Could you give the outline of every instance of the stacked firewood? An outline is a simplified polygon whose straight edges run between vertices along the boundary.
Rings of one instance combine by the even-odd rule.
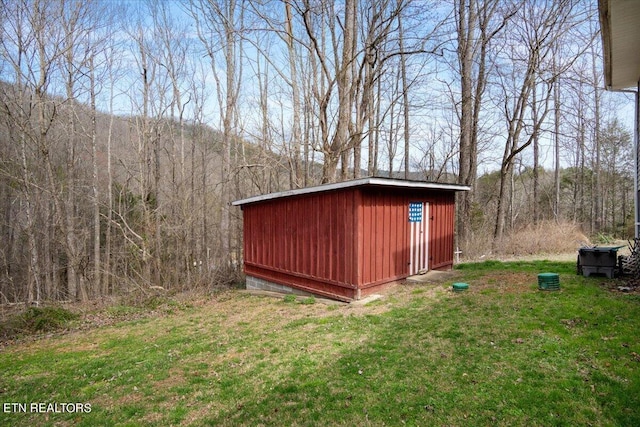
[[[624,284],[625,285],[617,287],[619,291],[630,292],[640,290],[640,238],[635,238],[634,240],[627,243],[630,251],[630,255],[620,257],[620,261],[621,272],[623,276]]]
[[[622,273],[625,275],[631,276],[635,278],[640,278],[640,238],[636,238],[632,241],[629,241],[628,244],[630,252],[630,255],[625,257],[621,257],[621,261]]]

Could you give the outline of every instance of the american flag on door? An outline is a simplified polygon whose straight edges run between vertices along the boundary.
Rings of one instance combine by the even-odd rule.
[[[427,229],[428,224],[425,220],[428,216],[428,203],[420,202],[409,202],[409,216],[408,220],[410,224],[410,262],[409,275],[417,274],[421,271],[428,269],[428,236]]]

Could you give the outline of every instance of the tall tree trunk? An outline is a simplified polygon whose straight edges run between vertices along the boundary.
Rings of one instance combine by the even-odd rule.
[[[351,127],[351,117],[353,102],[353,69],[355,65],[355,46],[357,34],[356,29],[356,20],[357,0],[345,0],[343,36],[343,41],[340,66],[336,71],[336,82],[338,94],[338,116],[334,138],[331,145],[330,156],[335,157],[335,159],[330,160],[331,163],[340,158],[342,167],[341,179],[346,179],[346,174],[349,164],[349,158],[348,145],[351,140],[349,131]]]
[[[532,141],[533,149],[533,224],[536,225],[540,219],[539,216],[539,131],[534,130]],[[532,119],[534,123],[538,123],[537,89],[534,84],[534,88],[532,92],[532,102],[531,106],[532,114]],[[534,73],[534,80],[536,78]]]
[[[402,84],[402,100],[404,120],[404,131],[403,135],[404,141],[404,175],[405,179],[409,179],[410,169],[410,108],[406,64],[406,56],[404,50],[404,33],[402,23],[402,18],[401,14],[398,14],[398,31],[400,54],[400,68]]]
[[[592,193],[593,206],[592,206],[594,222],[593,231],[599,232],[603,225],[604,208],[603,197],[604,190],[602,186],[601,177],[601,145],[600,140],[601,136],[600,121],[600,114],[601,94],[599,74],[599,68],[596,62],[600,60],[599,55],[595,55],[594,44],[592,44],[592,63],[593,89],[594,122],[593,149],[595,158],[594,165],[594,187]]]
[[[513,176],[513,163],[509,161],[504,164],[500,172],[499,190],[497,203],[497,213],[494,232],[493,249],[495,251],[502,240],[506,226],[507,211],[511,203],[512,180]]]
[[[107,179],[107,222],[105,232],[104,266],[106,274],[103,275],[102,291],[103,295],[108,295],[111,290],[112,244],[113,216],[115,207],[113,193],[112,145],[114,122],[114,86],[115,82],[114,75],[113,64],[110,64],[108,68],[109,80],[111,83],[110,87],[109,106],[110,117],[109,122],[106,145]]]
[[[455,0],[454,7],[456,18],[457,48],[457,63],[459,67],[460,89],[460,104],[459,117],[460,139],[458,163],[458,183],[471,187],[471,191],[458,193],[460,210],[457,228],[457,238],[463,247],[468,244],[472,234],[471,218],[474,204],[477,175],[478,149],[478,141],[480,130],[480,116],[483,105],[483,97],[487,83],[487,67],[489,47],[491,42],[503,29],[515,13],[515,8],[506,9],[499,20],[493,19],[501,2],[493,0],[480,2],[476,0]]]
[[[237,96],[236,91],[236,35],[234,26],[236,10],[236,0],[229,0],[224,2],[224,14],[220,18],[224,20],[223,31],[224,42],[223,46],[226,69],[225,77],[225,100],[223,114],[223,137],[221,179],[222,217],[221,228],[222,236],[221,257],[225,269],[230,267],[230,254],[232,234],[231,216],[229,207],[231,200],[231,149],[236,137],[234,128]]]
[[[286,27],[288,56],[292,94],[292,105],[293,109],[292,114],[292,132],[291,139],[293,170],[292,178],[290,181],[290,188],[299,188],[303,183],[303,175],[300,155],[301,157],[301,120],[300,115],[301,111],[300,98],[300,94],[297,69],[297,56],[294,44],[293,25],[292,21],[291,0],[285,0],[285,5]]]
[[[144,285],[149,286],[152,280],[152,254],[151,249],[153,234],[153,191],[151,187],[152,161],[151,155],[152,145],[152,127],[150,117],[150,107],[151,87],[154,71],[148,57],[146,42],[143,29],[139,26],[137,37],[138,48],[140,56],[140,73],[142,80],[142,111],[141,117],[137,119],[139,125],[137,130],[138,136],[139,186],[139,193],[142,199],[141,203],[142,209],[142,234],[139,240],[139,249],[141,253],[142,279]]]
[[[476,37],[476,0],[455,0],[458,47],[457,52],[460,71],[460,84],[461,96],[459,117],[460,117],[459,167],[458,184],[468,185],[471,179],[470,175],[472,162],[474,161],[471,157],[472,148],[473,86],[473,67],[474,41]],[[458,239],[466,245],[470,235],[472,202],[470,192],[459,192],[460,218],[458,225]]]
[[[554,113],[554,133],[553,137],[554,143],[554,187],[553,208],[553,212],[556,223],[559,223],[561,219],[560,204],[560,172],[561,168],[560,163],[560,124],[561,120],[560,87],[560,82],[558,78],[553,85]],[[556,55],[554,52],[553,59],[553,71],[555,75],[557,71]]]
[[[92,294],[95,296],[101,294],[101,242],[100,219],[100,198],[99,189],[97,135],[96,116],[96,88],[94,58],[94,52],[92,52],[89,61],[90,85],[90,115],[91,125],[90,129],[91,135],[92,171],[93,218],[93,290]]]

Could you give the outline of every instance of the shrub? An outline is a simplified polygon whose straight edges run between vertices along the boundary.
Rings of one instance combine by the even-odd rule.
[[[3,321],[0,325],[0,336],[3,338],[10,338],[19,335],[40,332],[48,332],[63,328],[71,321],[79,318],[79,315],[61,307],[50,306],[48,307],[30,307],[23,311],[14,315]]]
[[[291,303],[296,302],[297,299],[295,295],[289,294],[284,296],[283,301],[286,303]]]
[[[512,231],[501,240],[495,247],[492,241],[492,233],[488,232],[476,234],[463,255],[467,259],[475,259],[487,256],[518,256],[540,254],[551,254],[570,253],[575,251],[580,247],[586,244],[590,244],[589,238],[584,235],[576,224],[565,222],[559,224],[554,221],[544,221],[537,224],[528,224],[518,229]],[[495,249],[495,253],[490,252],[493,245]]]
[[[61,307],[31,307],[22,314],[23,321],[25,325],[25,329],[30,332],[33,331],[50,331],[62,328],[66,324],[70,321],[78,318],[78,315],[68,310]]]

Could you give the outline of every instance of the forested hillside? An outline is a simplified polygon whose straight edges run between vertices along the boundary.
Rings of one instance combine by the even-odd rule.
[[[467,256],[483,246],[495,251],[514,230],[545,222],[574,224],[588,234],[628,235],[633,214],[633,193],[630,121],[631,102],[625,94],[604,92],[599,27],[595,2],[572,0],[345,0],[336,2],[327,0],[181,0],[113,1],[11,0],[0,6],[0,303],[90,299],[151,286],[180,290],[236,280],[241,266],[241,212],[229,202],[247,196],[371,175],[454,182],[473,188],[458,199],[457,244]]]

